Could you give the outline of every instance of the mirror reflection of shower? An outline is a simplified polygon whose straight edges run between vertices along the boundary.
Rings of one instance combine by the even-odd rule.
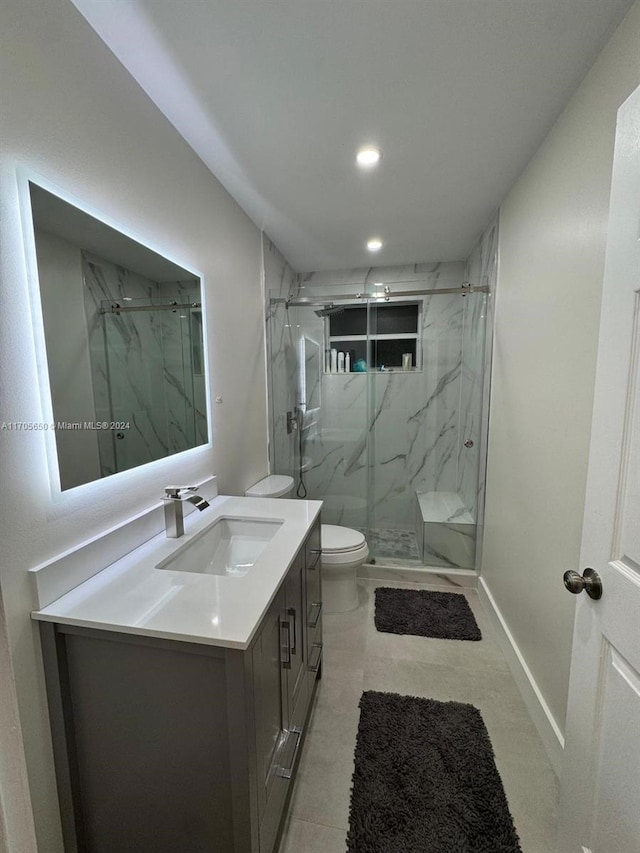
[[[148,283],[145,290],[155,295],[121,297],[101,301],[98,308],[91,302],[86,306],[90,332],[90,359],[94,404],[106,420],[128,422],[128,428],[98,436],[102,477],[206,443],[207,431],[202,314],[199,282],[187,282],[158,283],[153,290]],[[85,281],[107,278],[108,264],[94,256],[87,264],[89,268]],[[128,271],[120,270],[120,279],[127,282],[127,293],[136,292],[133,285],[140,282]]]
[[[53,421],[64,426],[55,430],[55,448],[62,491],[204,444],[208,442],[208,435],[201,282],[195,274],[30,180],[29,192]]]

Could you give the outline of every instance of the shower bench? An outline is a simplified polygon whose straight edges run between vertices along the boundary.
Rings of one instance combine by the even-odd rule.
[[[416,491],[415,518],[415,528],[419,554],[424,565],[467,569],[474,568],[476,528],[475,520],[456,492]]]

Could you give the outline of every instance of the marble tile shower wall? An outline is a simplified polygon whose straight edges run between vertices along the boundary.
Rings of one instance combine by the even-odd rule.
[[[306,414],[303,434],[302,467],[309,496],[324,499],[323,517],[327,523],[413,530],[416,491],[456,492],[474,518],[482,512],[489,374],[483,366],[490,363],[491,334],[485,335],[485,316],[491,329],[492,295],[476,294],[463,296],[444,295],[421,297],[422,369],[411,373],[321,374],[320,408]],[[265,288],[267,295],[317,296],[330,301],[333,295],[375,291],[374,282],[383,281],[394,290],[415,290],[458,286],[467,280],[495,288],[497,256],[497,220],[484,233],[467,262],[433,263],[295,274],[273,244],[264,240]],[[324,323],[311,308],[290,308],[288,312],[281,306],[268,309],[271,369],[272,471],[298,475],[297,435],[286,436],[286,412],[298,404],[298,341],[302,334],[324,346]],[[473,448],[463,446],[466,438],[473,442]]]
[[[412,530],[414,526],[415,491],[428,490],[455,491],[458,477],[458,413],[460,400],[463,300],[459,295],[421,296],[422,369],[411,373],[329,374],[322,375],[321,407],[312,417],[304,430],[305,481],[310,495],[324,498],[324,519],[330,523]],[[297,276],[298,291],[307,296],[355,292],[380,279],[392,287],[394,282],[402,282],[401,290],[460,286],[466,268],[461,262],[310,273]],[[299,332],[323,341],[323,322],[309,309],[298,309]],[[367,438],[370,442],[370,470],[367,465]]]
[[[126,469],[207,442],[206,394],[203,362],[192,373],[192,335],[181,312],[153,311],[116,315],[102,315],[99,309],[102,300],[121,299],[125,295],[134,299],[162,299],[170,296],[178,301],[193,301],[196,282],[158,283],[87,252],[83,252],[82,263],[96,420],[129,422],[131,428],[117,432],[98,431],[100,459],[103,475]]]

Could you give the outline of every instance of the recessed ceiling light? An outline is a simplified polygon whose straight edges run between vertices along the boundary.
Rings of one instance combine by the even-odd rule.
[[[381,240],[376,238],[373,238],[367,241],[367,249],[372,252],[376,252],[380,250],[383,244]]]
[[[377,148],[373,146],[364,146],[358,150],[356,157],[357,164],[364,167],[372,167],[379,163],[383,153]]]

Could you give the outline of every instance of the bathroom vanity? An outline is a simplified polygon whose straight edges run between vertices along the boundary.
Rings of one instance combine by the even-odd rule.
[[[65,849],[69,853],[273,853],[322,665],[322,612],[320,565],[320,502],[219,497],[196,519],[189,519],[186,536],[173,541],[157,536],[33,615],[40,623]]]

